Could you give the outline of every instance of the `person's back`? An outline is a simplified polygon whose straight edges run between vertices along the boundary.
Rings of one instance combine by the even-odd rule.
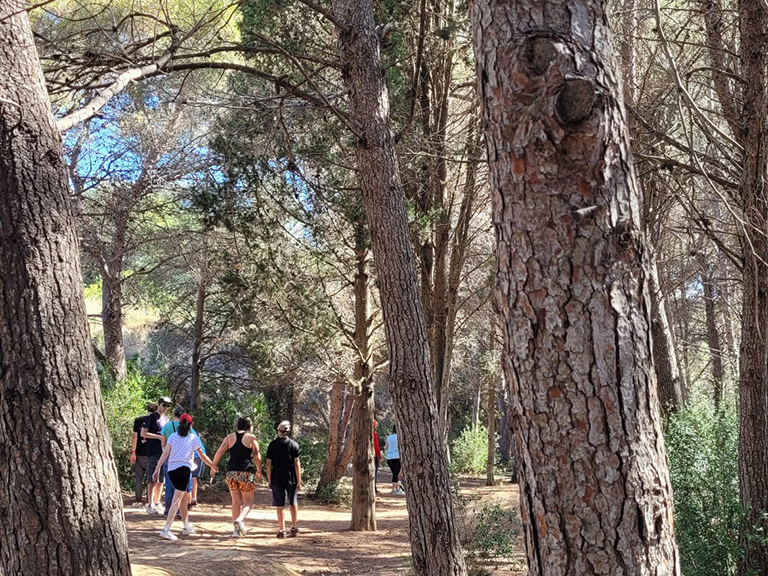
[[[393,459],[400,459],[399,451],[397,433],[393,433],[387,437],[386,444],[387,451],[386,453],[386,457],[388,460]]]
[[[245,445],[242,441],[248,432],[243,430],[239,430],[235,432],[235,440],[229,451],[229,460],[227,466],[227,471],[240,471],[251,472],[254,470],[253,457],[253,448]]]
[[[291,486],[297,483],[294,461],[300,454],[300,450],[298,444],[293,440],[286,436],[276,438],[270,443],[267,452],[267,459],[271,460],[272,468],[272,484],[280,486]]]

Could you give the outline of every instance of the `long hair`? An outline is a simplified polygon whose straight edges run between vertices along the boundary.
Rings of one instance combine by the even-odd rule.
[[[186,419],[179,422],[179,425],[176,431],[179,436],[184,437],[188,435],[190,431],[191,427],[191,423]]]

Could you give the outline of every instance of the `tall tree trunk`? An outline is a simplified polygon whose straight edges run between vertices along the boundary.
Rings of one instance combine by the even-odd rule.
[[[683,401],[683,390],[674,343],[672,331],[667,318],[666,303],[660,285],[657,266],[653,248],[651,248],[649,261],[648,290],[650,303],[651,321],[651,332],[653,344],[653,363],[655,368],[660,405],[665,414],[677,410]]]
[[[519,0],[511,4],[501,0],[475,0],[472,15],[490,169],[497,240],[499,304],[505,324],[505,369],[514,403],[522,513],[530,576],[562,576],[574,574],[680,575],[673,525],[673,507],[653,366],[647,286],[648,262],[643,239],[639,189],[634,178],[625,117],[611,54],[604,2],[593,0]]]
[[[356,133],[356,153],[360,182],[373,249],[389,351],[389,380],[402,442],[401,457],[407,479],[406,490],[409,513],[409,530],[415,576],[466,576],[466,569],[452,507],[446,452],[437,427],[424,424],[437,422],[438,415],[429,346],[409,231],[390,121],[388,94],[381,62],[380,45],[374,22],[371,0],[333,0],[333,13],[338,24],[339,48],[344,80],[349,93],[349,116]]]
[[[501,389],[497,390],[497,411],[499,414],[499,452],[504,463],[509,462],[512,457],[512,438],[510,426],[511,426],[511,407],[508,398],[508,392],[505,385],[502,385]]]
[[[87,327],[75,226],[69,200],[61,140],[55,126],[28,19],[26,1],[6,0],[0,6],[0,461],[0,573],[8,575],[131,575],[120,493]],[[78,425],[84,410],[91,411],[87,426]]]
[[[317,493],[321,493],[329,487],[337,483],[346,470],[352,455],[352,418],[355,402],[353,392],[346,380],[338,379],[333,385],[331,392],[331,397],[329,419],[329,436],[327,446],[326,456],[316,490]]]
[[[768,35],[768,7],[760,0],[739,0],[738,7],[741,36],[740,49],[744,94],[741,118],[742,142],[744,150],[743,170],[740,188],[743,215],[747,222],[745,229],[750,238],[742,238],[742,249],[744,256],[742,325],[740,359],[739,406],[739,472],[741,505],[748,513],[740,537],[740,544],[744,553],[739,562],[739,575],[768,574],[768,544],[765,539],[768,529],[768,264],[768,145],[768,51],[765,46]]]
[[[200,406],[200,397],[201,375],[204,364],[202,357],[202,352],[204,336],[205,318],[205,304],[207,297],[207,291],[208,275],[207,268],[208,262],[207,237],[204,237],[204,241],[202,253],[202,259],[200,269],[200,276],[198,280],[198,290],[196,302],[196,311],[195,315],[193,348],[191,362],[191,375],[189,395],[189,406],[191,410],[197,410]]]
[[[372,366],[371,331],[372,319],[370,308],[368,266],[368,250],[358,246],[356,259],[357,269],[355,280],[355,343],[358,356],[355,368],[355,379],[359,386],[355,397],[354,430],[354,452],[353,493],[351,529],[357,531],[375,531],[377,527],[375,513],[375,469],[373,439],[374,389]]]
[[[121,380],[125,378],[127,371],[123,334],[122,295],[122,262],[111,261],[109,267],[105,266],[102,271],[102,310],[101,314],[106,357],[110,374],[114,380]]]
[[[715,408],[719,409],[722,399],[723,392],[724,372],[723,366],[721,340],[717,323],[717,291],[711,273],[711,268],[708,264],[703,253],[698,253],[698,259],[701,270],[701,278],[704,296],[708,348],[710,353],[710,362],[712,371],[713,397]]]

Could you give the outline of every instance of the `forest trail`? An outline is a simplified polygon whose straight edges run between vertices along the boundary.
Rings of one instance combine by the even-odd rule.
[[[377,500],[377,533],[349,531],[350,509],[318,503],[299,496],[299,525],[301,532],[296,538],[277,539],[275,514],[267,488],[263,484],[257,488],[253,509],[247,521],[249,532],[245,538],[231,538],[232,525],[227,496],[223,502],[212,504],[203,503],[193,509],[189,517],[198,533],[182,537],[180,520],[174,523],[173,530],[180,540],[171,543],[158,537],[162,524],[162,517],[147,515],[143,509],[126,507],[125,513],[134,576],[252,576],[258,573],[265,576],[265,560],[290,569],[284,572],[266,572],[267,576],[288,576],[292,574],[311,576],[348,575],[401,576],[407,573],[410,551],[407,530],[407,511],[404,497],[392,495],[383,489],[390,484],[382,484]],[[482,479],[463,479],[462,496],[473,502],[495,501],[517,509],[518,487],[507,482],[499,486],[485,487]],[[510,574],[511,564],[503,563],[497,573]],[[211,490],[202,493],[202,500],[211,500]],[[221,502],[223,493],[218,492],[213,496]]]

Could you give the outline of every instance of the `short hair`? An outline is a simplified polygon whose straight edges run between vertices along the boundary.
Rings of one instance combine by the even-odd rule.
[[[157,409],[159,404],[152,402],[146,404],[146,410],[149,412],[155,412]]]
[[[246,417],[239,417],[237,421],[237,430],[243,430],[247,431],[252,429],[252,422],[250,418]]]

